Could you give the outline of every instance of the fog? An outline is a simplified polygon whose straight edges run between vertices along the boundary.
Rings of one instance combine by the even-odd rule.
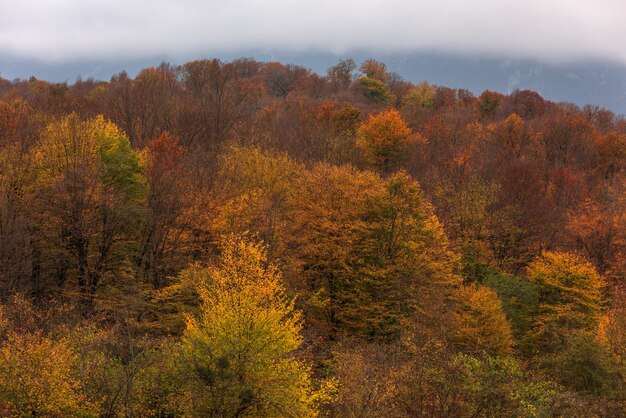
[[[600,59],[626,63],[626,7],[624,0],[515,0],[453,0],[441,1],[374,0],[368,1],[344,0],[301,1],[297,0],[205,0],[137,0],[133,1],[105,0],[82,1],[74,0],[0,0],[0,55],[40,60],[51,63],[99,59],[121,60],[155,56],[188,56],[196,54],[215,54],[240,50],[265,49],[288,51],[314,51],[341,54],[347,51],[363,49],[387,53],[397,53],[422,51],[536,59],[548,62],[561,62],[590,59]]]

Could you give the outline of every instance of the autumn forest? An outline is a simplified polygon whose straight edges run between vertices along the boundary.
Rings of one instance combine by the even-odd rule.
[[[551,102],[530,90],[475,95],[466,90],[406,81],[377,60],[341,60],[322,75],[298,66],[242,59],[229,62],[209,59],[144,69],[133,78],[122,71],[108,81],[78,80],[74,84],[0,79],[0,416],[103,417],[307,417],[621,417],[626,410],[626,120],[603,108]]]

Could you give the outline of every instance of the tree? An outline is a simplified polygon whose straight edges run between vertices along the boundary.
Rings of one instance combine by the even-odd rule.
[[[128,252],[119,253],[118,245],[127,244],[139,217],[141,204],[145,191],[145,184],[138,155],[131,147],[128,139],[117,126],[101,117],[82,121],[75,113],[47,126],[34,150],[41,212],[38,222],[44,238],[51,246],[48,250],[49,261],[55,266],[58,286],[67,285],[68,271],[73,273],[85,302],[91,303],[101,279],[111,266],[111,262],[121,263],[123,259],[128,257]]]
[[[362,123],[359,127],[357,137],[357,145],[363,150],[367,162],[381,171],[382,173],[387,174],[395,168],[402,159],[407,145],[416,139],[412,132],[397,110],[393,109],[378,114],[370,116],[366,122]]]
[[[502,105],[503,110],[506,114],[515,113],[526,119],[530,119],[538,116],[545,112],[546,106],[545,100],[536,92],[529,90],[514,90],[509,96],[504,98]]]
[[[626,172],[626,135],[613,131],[605,135],[599,135],[596,140],[595,145],[598,156],[598,160],[596,169],[603,178],[607,180],[611,179],[620,173]]]
[[[374,59],[366,59],[361,65],[359,70],[368,78],[380,81],[387,83],[391,77],[387,71],[386,64],[383,63]]]
[[[0,146],[11,143],[16,143],[20,141],[25,143],[29,142],[29,136],[39,128],[39,121],[32,115],[33,110],[29,103],[20,99],[16,99],[10,102],[0,101]]]
[[[511,325],[511,330],[513,335],[518,342],[527,331],[539,305],[539,297],[537,286],[527,281],[520,277],[503,273],[489,269],[481,283],[495,291],[502,302],[502,306]],[[518,347],[518,351],[521,348],[527,351],[529,346]]]
[[[232,147],[220,160],[219,179],[215,189],[220,203],[213,220],[213,226],[217,234],[224,235],[231,233],[241,234],[247,232],[254,234],[256,238],[263,240],[270,258],[281,255],[283,245],[282,234],[285,228],[285,219],[294,201],[295,181],[300,175],[304,168],[296,163],[286,155],[264,152],[257,148]]]
[[[21,150],[17,143],[0,147],[0,284],[5,292],[32,290],[36,296],[41,296],[42,280],[37,257],[39,249],[34,240],[34,235],[32,230],[33,210],[33,194],[32,185],[34,176],[32,168],[32,159],[27,151]]]
[[[181,114],[178,131],[174,131],[180,137],[182,145],[189,147],[198,146],[212,153],[219,151],[223,143],[232,137],[234,133],[251,114],[260,95],[260,86],[251,80],[239,77],[237,73],[237,66],[233,64],[224,64],[215,58],[214,60],[199,60],[187,63],[179,68],[179,74],[182,81],[183,97]]]
[[[587,199],[580,203],[575,211],[569,213],[566,230],[574,243],[594,264],[601,273],[607,273],[615,263],[617,257],[626,250],[626,194],[620,197],[619,192],[614,192],[600,201],[596,199]]]
[[[575,254],[554,252],[545,252],[531,263],[527,270],[526,279],[537,286],[539,294],[539,304],[538,311],[533,319],[527,337],[534,341],[536,348],[547,352],[559,350],[573,331],[596,333],[599,325],[602,303],[601,288],[604,282],[591,264]]]
[[[386,83],[380,80],[372,78],[365,76],[363,76],[358,79],[358,84],[364,96],[373,102],[379,104],[388,104],[391,102],[392,98],[389,87]]]
[[[183,157],[187,150],[179,144],[179,139],[166,132],[151,142],[145,153],[146,167],[145,171],[149,190],[147,202],[147,220],[143,229],[142,243],[137,262],[144,272],[144,276],[150,276],[154,287],[158,289],[167,273],[174,273],[175,259],[181,238],[180,228],[178,222],[184,209],[183,196],[185,192],[189,193],[188,181],[183,164]]]
[[[626,288],[622,286],[614,290],[612,295],[612,303],[605,318],[601,323],[599,340],[601,344],[605,345],[609,351],[618,370],[622,377],[622,389],[626,384]]]
[[[327,76],[331,83],[337,86],[338,89],[347,89],[352,82],[353,77],[353,73],[357,67],[353,59],[345,59],[345,60],[341,60],[335,65],[331,67],[327,71]]]
[[[479,113],[482,118],[493,118],[497,111],[504,96],[500,94],[486,90],[479,96],[477,104],[477,109]]]
[[[413,127],[423,124],[428,117],[433,113],[435,105],[436,93],[435,87],[425,82],[424,82],[416,86],[411,86],[401,99],[401,109],[402,113]]]
[[[286,243],[290,264],[302,272],[298,289],[307,298],[312,320],[319,321],[317,329],[332,337],[346,332],[366,338],[395,339],[408,329],[422,327],[444,314],[451,288],[460,282],[454,272],[457,260],[455,255],[448,247],[448,242],[441,225],[423,196],[418,184],[402,171],[385,180],[371,172],[362,172],[348,166],[340,168],[321,164],[305,174],[297,186],[298,193],[289,219]]]
[[[76,358],[72,350],[64,342],[56,342],[40,335],[13,335],[0,347],[0,410],[12,416],[87,416],[95,413],[96,409],[81,393],[80,383],[74,375],[73,367]]]
[[[540,138],[544,149],[546,162],[551,166],[560,166],[564,165],[576,168],[590,169],[595,155],[594,148],[594,144],[597,134],[589,122],[582,115],[572,112],[564,112],[553,114],[544,114],[541,120],[542,124],[541,129],[542,134]]]
[[[503,355],[511,352],[512,339],[511,328],[502,308],[502,304],[496,292],[488,287],[473,285],[461,286],[455,293],[455,297],[458,307],[453,317],[453,339],[457,346],[461,348],[463,352],[477,354],[487,353],[491,355]]]
[[[517,163],[512,163],[500,171],[500,184],[498,200],[490,206],[489,242],[494,256],[502,265],[514,271],[518,271],[525,266],[539,253],[551,230],[545,227],[553,220],[553,203],[550,195],[547,191],[547,185],[541,173],[541,167],[534,163],[522,161]]]
[[[113,77],[109,85],[104,90],[102,95],[106,104],[107,115],[126,132],[133,145],[140,147],[147,146],[149,141],[165,130],[171,130],[176,127],[179,118],[181,87],[177,77],[176,68],[168,64],[163,63],[157,67],[144,68],[133,80],[124,72]]]
[[[41,327],[44,317],[34,306],[21,296],[16,296],[0,307],[0,413],[9,416],[95,416],[97,412],[97,405],[91,402],[84,393],[84,387],[78,377],[77,368],[78,358],[76,353],[64,338],[54,339],[42,332]],[[45,320],[49,321],[51,315],[46,315]]]
[[[606,348],[596,341],[596,336],[589,333],[574,332],[566,337],[565,344],[560,351],[547,361],[555,378],[563,384],[576,390],[605,395],[610,394],[617,379],[613,380],[614,366],[611,361],[610,355]]]
[[[537,417],[558,415],[564,411],[571,415],[569,402],[560,402],[561,394],[557,385],[552,382],[538,379],[525,372],[520,363],[511,357],[495,356],[473,356],[463,353],[455,354],[446,350],[443,342],[431,340],[422,346],[406,345],[403,352],[409,355],[400,367],[396,366],[392,389],[396,392],[393,400],[394,412],[402,411],[399,416],[459,417],[507,417],[514,416]]]
[[[303,341],[300,333],[302,326],[300,313],[294,310],[294,301],[286,296],[279,274],[274,266],[267,263],[265,251],[261,245],[231,235],[222,243],[220,259],[215,266],[207,268],[192,267],[181,274],[193,276],[202,301],[200,316],[187,318],[187,327],[181,345],[181,358],[189,368],[190,413],[194,415],[217,416],[313,416],[314,412],[309,369],[291,356]]]
[[[397,362],[396,347],[392,344],[380,344],[349,340],[338,343],[333,350],[331,367],[340,384],[337,389],[336,398],[332,405],[332,416],[353,417],[398,416],[395,385]]]
[[[561,409],[567,405],[557,405],[559,386],[549,381],[532,381],[525,374],[519,363],[514,358],[488,356],[481,358],[472,357],[465,354],[460,354],[454,357],[453,362],[457,369],[456,375],[462,391],[462,396],[465,401],[464,416],[485,417],[536,416],[554,416],[555,412],[562,413]]]
[[[426,82],[424,82],[410,89],[403,99],[403,106],[411,106],[415,111],[420,109],[433,110],[435,103],[436,92],[435,88]]]
[[[494,154],[492,158],[495,164],[501,163],[504,164],[519,160],[524,156],[528,157],[534,146],[537,143],[536,136],[529,128],[521,117],[514,113],[501,122],[489,125],[490,139],[490,145]]]

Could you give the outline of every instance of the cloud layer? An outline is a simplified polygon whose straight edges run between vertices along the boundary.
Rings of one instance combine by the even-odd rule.
[[[292,51],[315,50],[339,54],[358,49],[386,52],[440,51],[447,53],[481,54],[536,59],[555,62],[583,59],[605,59],[626,63],[626,1],[621,0],[353,0],[125,0],[0,0],[0,54],[58,62],[89,59],[123,59],[156,56],[177,57],[258,49]]]

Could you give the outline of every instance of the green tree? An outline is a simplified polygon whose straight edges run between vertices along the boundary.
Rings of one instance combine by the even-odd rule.
[[[494,117],[497,111],[504,96],[498,93],[493,92],[486,90],[479,96],[477,104],[477,109],[481,117],[486,118],[490,118]]]
[[[555,378],[563,384],[579,391],[589,392],[598,395],[608,395],[614,387],[614,383],[619,379],[612,380],[617,367],[612,363],[608,350],[596,341],[595,335],[589,333],[577,332],[567,337],[563,348],[546,362]]]
[[[478,358],[459,353],[452,361],[457,369],[457,376],[464,401],[464,412],[462,416],[477,417],[508,417],[513,416],[536,417],[554,416],[555,412],[560,408],[555,405],[560,394],[558,385],[548,381],[531,381],[515,359],[508,357],[490,357]],[[562,407],[567,405],[558,405]]]
[[[527,281],[522,278],[512,275],[501,273],[494,269],[487,272],[485,277],[482,282],[486,286],[496,291],[502,302],[502,305],[507,317],[511,323],[511,327],[514,337],[519,340],[528,329],[532,320],[536,313],[539,303],[539,294],[536,285]]]
[[[391,102],[392,96],[389,87],[385,82],[372,78],[365,76],[363,76],[358,79],[358,83],[364,95],[370,100],[375,103],[383,104],[387,104]]]

